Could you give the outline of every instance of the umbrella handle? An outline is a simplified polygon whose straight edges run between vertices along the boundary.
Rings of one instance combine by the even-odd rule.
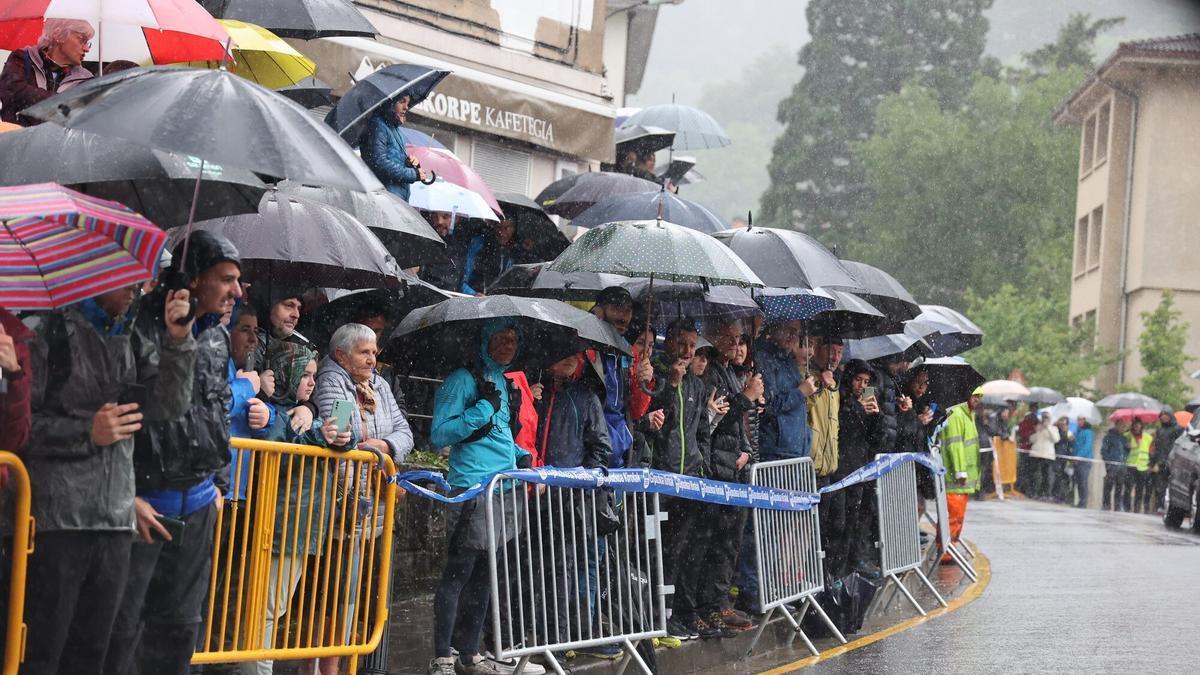
[[[426,180],[419,181],[426,185],[432,185],[437,180],[437,176],[436,172],[431,170]]]

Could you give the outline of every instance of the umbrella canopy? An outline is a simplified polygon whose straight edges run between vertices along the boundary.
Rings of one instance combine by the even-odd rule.
[[[424,147],[448,150],[446,146],[431,135],[411,127],[407,127],[402,131],[407,148],[420,147]]]
[[[263,26],[280,36],[308,40],[325,37],[344,36],[374,37],[377,33],[370,21],[350,2],[338,0],[198,0],[214,17],[239,20]]]
[[[846,359],[860,359],[869,361],[879,359],[898,356],[904,361],[913,361],[918,358],[932,356],[933,350],[929,343],[925,340],[920,330],[914,326],[906,325],[903,332],[860,339],[845,340]]]
[[[629,126],[623,126],[615,130],[614,138],[619,154],[624,146],[640,152],[655,152],[671,147],[676,135],[674,131],[657,127],[636,124]]]
[[[310,322],[305,329],[305,335],[322,348],[329,342],[337,328],[364,315],[383,315],[387,323],[383,335],[390,335],[402,318],[415,309],[435,304],[451,297],[448,293],[411,275],[400,272],[401,287],[397,288],[347,290],[329,289],[330,300],[315,311]]]
[[[909,377],[923,368],[929,375],[929,385],[926,396],[921,405],[936,403],[943,411],[968,399],[975,388],[983,384],[985,378],[967,362],[960,357],[932,357],[917,360],[907,372]]]
[[[455,215],[494,221],[499,221],[497,214],[482,196],[468,189],[440,179],[429,185],[419,182],[412,184],[409,203],[412,207],[424,210],[451,213]]]
[[[439,178],[479,194],[496,213],[502,213],[502,208],[486,182],[474,169],[463,162],[449,150],[424,147],[412,147],[409,153],[411,157],[418,160],[422,169],[435,171]]]
[[[1053,405],[1065,401],[1065,397],[1060,393],[1050,388],[1044,387],[1037,386],[1029,388],[1029,393],[1019,399],[1028,402],[1034,402],[1045,405]]]
[[[980,346],[983,341],[983,331],[967,317],[953,309],[938,305],[920,305],[921,312],[916,320],[935,327],[938,334],[929,337],[928,339],[936,354],[949,356],[958,354]]]
[[[385,190],[366,193],[335,188],[306,186],[298,183],[284,182],[279,185],[280,193],[292,195],[331,206],[348,213],[361,223],[371,229],[384,245],[400,267],[404,269],[444,259],[447,254],[445,242],[429,224],[415,209],[402,199]]]
[[[667,221],[702,232],[710,234],[727,229],[725,223],[707,208],[702,205],[660,189],[656,191],[618,194],[610,196],[593,205],[571,220],[571,224],[582,227],[593,227],[611,222],[635,220],[650,220],[660,217]]]
[[[994,394],[984,394],[982,401],[982,405],[998,408],[1008,408],[1012,407],[1016,399],[1010,395]]]
[[[335,102],[330,85],[315,77],[308,77],[294,84],[282,87],[276,89],[277,93],[293,101],[307,109],[311,110],[325,106],[332,106]]]
[[[92,55],[105,61],[128,60],[138,63],[166,64],[198,60],[222,60],[229,34],[207,11],[193,0],[0,0],[0,49],[15,50],[35,44],[43,32],[45,19],[75,19],[87,21],[97,32],[93,39]]]
[[[1095,404],[1101,408],[1125,408],[1159,410],[1163,409],[1163,404],[1152,397],[1140,393],[1132,392],[1127,392],[1106,396]]]
[[[731,248],[738,256],[759,273],[767,286],[778,288],[822,288],[838,290],[864,291],[855,278],[830,251],[814,239],[796,231],[772,228],[752,227],[745,229],[727,230],[713,234],[717,239]]]
[[[1175,411],[1174,417],[1180,426],[1187,427],[1189,426],[1194,416],[1193,412],[1185,410]]]
[[[1090,400],[1079,397],[1067,397],[1062,401],[1050,407],[1050,414],[1052,419],[1056,420],[1063,417],[1073,420],[1082,417],[1091,424],[1098,425],[1102,423],[1103,418],[1095,404]]]
[[[51,124],[43,124],[0,136],[0,157],[22,157],[20,161],[0,162],[0,185],[9,186],[56,181],[91,196],[120,202],[166,229],[187,223],[200,165],[198,158],[164,152],[79,130],[67,129]],[[267,186],[250,171],[208,163],[205,168],[196,208],[196,218],[201,220],[243,213],[255,213]]]
[[[503,211],[504,217],[514,222],[516,229],[516,238],[520,241],[532,241],[532,249],[530,253],[536,260],[551,260],[561,253],[571,243],[546,212],[538,204],[528,197],[519,193],[497,193],[496,197]]]
[[[842,264],[858,282],[858,284],[866,292],[852,291],[860,295],[890,318],[902,321],[916,318],[921,312],[920,306],[908,291],[891,275],[873,266],[858,262],[843,260]]]
[[[269,30],[256,25],[234,20],[225,19],[219,21],[232,38],[234,46],[232,50],[233,65],[223,60],[191,61],[189,65],[200,68],[217,68],[223,65],[236,74],[271,89],[295,85],[314,76],[317,65]]]
[[[839,305],[839,299],[829,292],[799,288],[791,289],[764,288],[755,292],[755,296],[761,306],[768,321],[810,320],[823,313],[841,309],[845,311],[849,309],[844,302]],[[876,318],[882,320],[882,314],[860,299],[845,294],[853,303],[868,312],[873,326]]]
[[[262,201],[259,214],[234,216],[197,223],[193,227],[226,237],[238,248],[246,277],[253,283],[297,287],[368,288],[399,285],[398,270],[394,261],[380,242],[367,228],[347,213],[327,205],[283,194],[270,194]],[[172,239],[178,241],[184,234],[184,227],[172,231]]]
[[[831,298],[834,306],[818,313],[809,320],[809,334],[816,336],[837,336],[846,339],[863,339],[893,333],[902,329],[901,325],[890,321],[876,308],[861,298],[848,292],[821,288],[812,290],[813,295],[822,295]],[[779,293],[784,297],[795,295],[798,289],[768,289],[763,290],[764,304],[770,317],[776,302],[772,300],[773,294]],[[794,316],[790,318],[802,318]]]
[[[226,71],[170,67],[148,69],[134,69],[87,81],[23,111],[27,116],[109,137],[120,138],[160,150],[189,155],[223,166],[250,170],[276,180],[287,179],[364,191],[384,188],[352,149],[302,107],[276,93]]]
[[[982,384],[984,396],[992,396],[1003,399],[1007,401],[1016,400],[1021,400],[1029,394],[1029,389],[1018,382],[1010,380],[992,380]]]
[[[481,343],[480,328],[484,321],[495,318],[511,318],[517,321],[521,335],[518,359],[525,364],[548,365],[545,359],[563,355],[538,352],[546,344],[560,344],[569,340],[578,340],[578,348],[591,347],[628,354],[630,347],[612,326],[589,313],[557,300],[494,295],[480,298],[471,296],[455,297],[435,305],[414,310],[403,319],[384,349],[383,358],[392,364],[405,364],[415,369],[444,375],[450,369],[477,361]]]
[[[1135,420],[1139,420],[1144,423],[1152,423],[1157,421],[1162,410],[1137,408],[1123,408],[1117,410],[1109,415],[1108,421],[1113,423],[1124,422],[1128,423]]]
[[[155,277],[167,238],[166,233],[139,215],[119,204],[90,197],[51,183],[0,188],[0,303],[8,310],[51,310]]]
[[[627,127],[638,125],[645,127],[656,127],[676,132],[672,148],[683,150],[709,149],[728,146],[732,143],[728,135],[716,120],[707,113],[691,106],[673,103],[647,107],[628,118],[622,126]]]
[[[1200,409],[1200,396],[1194,398],[1187,402],[1184,409],[1190,412],[1194,412],[1198,409]]]
[[[590,172],[571,175],[553,182],[545,188],[535,197],[535,201],[543,207],[547,213],[573,219],[598,202],[613,195],[637,192],[650,192],[660,190],[661,186],[656,183],[626,174],[611,172]]]
[[[762,282],[754,272],[727,247],[705,234],[667,222],[650,220],[612,223],[591,229],[573,243],[550,265],[549,269],[562,273],[581,272],[613,273],[628,276],[734,286],[761,286]]]
[[[394,64],[378,70],[359,81],[342,96],[326,118],[326,122],[332,127],[351,145],[358,146],[371,115],[407,95],[410,99],[410,109],[426,99],[433,90],[451,72],[413,64]]]

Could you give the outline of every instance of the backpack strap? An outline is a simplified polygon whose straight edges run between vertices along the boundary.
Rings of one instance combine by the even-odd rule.
[[[47,316],[44,337],[47,344],[46,387],[44,404],[50,410],[63,410],[61,395],[72,372],[72,363],[68,325],[65,315],[60,312],[54,312]]]

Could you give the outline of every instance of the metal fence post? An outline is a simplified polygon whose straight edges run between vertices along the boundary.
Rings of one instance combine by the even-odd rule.
[[[904,584],[904,579],[915,574],[934,596],[939,604],[944,607],[947,603],[930,581],[921,567],[924,557],[921,550],[919,524],[920,515],[917,511],[916,462],[904,463],[878,478],[876,494],[879,516],[878,530],[881,568],[881,575],[886,581],[880,593],[893,584],[923,617],[927,613]]]

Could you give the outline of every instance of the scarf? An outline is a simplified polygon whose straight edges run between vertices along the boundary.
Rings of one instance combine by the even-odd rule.
[[[274,340],[269,345],[266,352],[266,367],[275,373],[276,383],[276,391],[270,402],[289,407],[293,407],[298,404],[297,391],[300,381],[309,362],[317,358],[317,352],[309,346],[281,340]]]
[[[368,413],[374,416],[376,409],[376,394],[371,384],[370,377],[365,382],[355,382],[355,386],[358,397],[360,401],[360,407],[363,413]]]

